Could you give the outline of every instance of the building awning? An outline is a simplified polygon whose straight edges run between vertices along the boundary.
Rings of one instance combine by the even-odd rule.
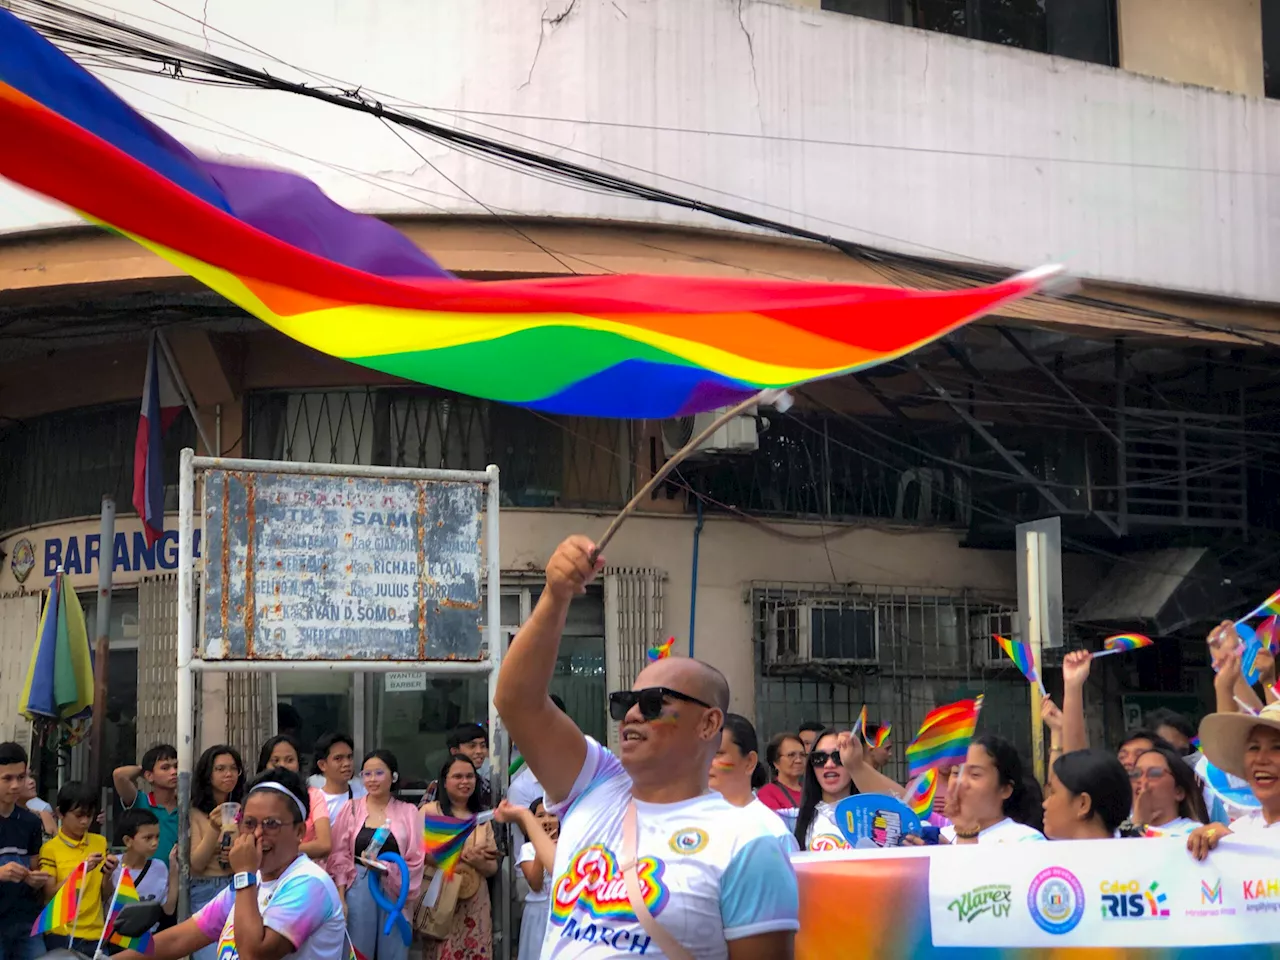
[[[1140,625],[1153,634],[1166,635],[1199,621],[1220,619],[1222,611],[1246,602],[1242,594],[1224,575],[1215,555],[1207,547],[1170,549],[1129,555],[1117,564],[1103,584],[1084,604],[1075,617],[1079,621],[1133,628]]]

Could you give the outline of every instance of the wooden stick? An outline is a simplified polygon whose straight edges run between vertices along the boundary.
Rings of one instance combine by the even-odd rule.
[[[594,566],[597,560],[623,523],[675,468],[713,434],[731,420],[753,407],[774,404],[785,394],[784,390],[766,389],[726,410],[666,461],[654,475],[633,497],[614,518],[592,552],[590,560]]]

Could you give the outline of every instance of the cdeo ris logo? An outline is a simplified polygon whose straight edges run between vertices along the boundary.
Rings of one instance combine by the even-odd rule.
[[[1138,881],[1132,880],[1127,882],[1104,882],[1100,884],[1102,919],[1109,920],[1157,919],[1170,917],[1170,912],[1166,905],[1167,897],[1160,889],[1159,882],[1154,882],[1144,891]]]
[[[1085,894],[1082,886],[1074,874],[1062,867],[1050,867],[1040,872],[1033,880],[1028,891],[1027,905],[1032,918],[1042,929],[1051,934],[1062,935],[1070,932],[1079,924],[1084,912]]]

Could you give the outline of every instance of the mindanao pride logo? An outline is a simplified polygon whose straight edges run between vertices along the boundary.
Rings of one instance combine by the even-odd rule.
[[[635,922],[637,918],[629,903],[625,881],[614,855],[606,846],[596,844],[580,850],[572,859],[565,873],[558,878],[553,888],[550,923],[563,926],[575,908],[580,907],[596,919]],[[669,891],[662,880],[666,865],[654,857],[644,857],[637,861],[637,872],[644,902],[650,913],[657,917],[669,899]]]

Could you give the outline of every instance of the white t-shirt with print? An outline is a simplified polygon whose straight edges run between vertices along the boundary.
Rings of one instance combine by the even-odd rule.
[[[1231,822],[1229,828],[1233,835],[1245,838],[1249,841],[1269,845],[1280,845],[1280,820],[1272,824],[1267,823],[1261,810],[1255,810],[1247,813]]]
[[[257,888],[258,904],[265,928],[274,930],[295,946],[293,951],[285,956],[297,960],[333,960],[346,957],[346,926],[341,901],[333,881],[321,867],[304,855],[300,855],[274,882],[262,882],[260,873]],[[234,891],[229,886],[193,917],[197,926],[217,947],[217,960],[240,960],[234,941]]]
[[[806,836],[807,840],[806,849],[812,852],[824,852],[850,849],[850,846],[837,824],[835,816],[835,805],[820,800],[816,805],[813,819],[809,826]]]
[[[747,813],[751,814],[759,824],[762,832],[775,837],[782,841],[784,850],[789,854],[800,849],[792,830],[788,829],[786,824],[776,812],[757,799],[753,799],[744,809]]]
[[[727,960],[727,941],[778,931],[798,931],[798,890],[794,871],[779,842],[761,831],[754,815],[727,803],[718,793],[710,792],[672,805],[637,801],[639,879],[649,911],[679,943],[700,960]],[[599,959],[631,957],[664,958],[664,954],[643,930],[629,904],[620,865],[623,859],[623,818],[631,797],[631,781],[618,759],[589,737],[585,764],[567,798],[551,808],[561,819],[543,960]]]
[[[112,874],[112,886],[118,890],[123,873],[127,870],[134,885],[140,902],[157,901],[164,904],[168,897],[169,870],[167,863],[152,857],[143,868],[135,870],[126,867],[121,862]],[[158,923],[151,928],[152,932],[158,927]]]
[[[1001,843],[1032,841],[1045,841],[1043,834],[1039,831],[1006,817],[1006,818],[980,831],[976,842]],[[940,834],[951,843],[956,843],[956,833],[954,825],[948,825],[940,829]]]
[[[523,900],[527,903],[543,902],[548,900],[551,887],[551,875],[543,870],[543,885],[541,891],[534,891],[531,887]],[[535,862],[537,858],[536,850],[532,842],[524,842],[521,847],[517,859],[517,866],[530,862]]]

